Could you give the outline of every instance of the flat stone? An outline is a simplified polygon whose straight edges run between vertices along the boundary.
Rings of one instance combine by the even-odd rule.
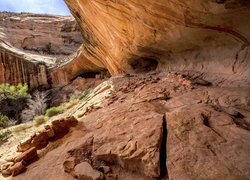
[[[89,163],[85,162],[83,162],[75,166],[74,171],[75,169],[75,173],[78,178],[78,179],[85,180],[89,179],[90,180],[98,180],[103,179],[103,174],[100,172],[92,168],[92,167]]]

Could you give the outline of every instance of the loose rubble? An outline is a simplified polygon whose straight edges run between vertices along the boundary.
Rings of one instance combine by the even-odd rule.
[[[70,127],[75,127],[78,123],[77,119],[76,119],[72,116],[64,119],[54,120],[51,125],[45,125],[44,129],[35,134],[25,141],[21,143],[17,146],[17,152],[21,152],[22,153],[13,158],[11,158],[13,162],[7,162],[1,166],[0,172],[4,175],[6,176],[10,175],[15,176],[25,171],[27,166],[34,160],[40,157],[38,157],[38,153],[37,151],[42,149],[46,147],[48,145],[49,141],[53,140],[56,138],[61,137],[69,132]]]

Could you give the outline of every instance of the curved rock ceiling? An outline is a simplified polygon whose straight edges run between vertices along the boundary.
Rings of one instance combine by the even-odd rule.
[[[63,78],[69,80],[73,78],[80,73],[88,71],[98,71],[107,69],[113,75],[151,70],[156,68],[159,70],[169,70],[195,72],[206,74],[208,78],[226,77],[238,85],[240,81],[249,83],[249,61],[250,27],[249,21],[250,13],[250,5],[249,1],[237,0],[188,0],[184,1],[180,0],[160,0],[156,1],[148,0],[83,0],[79,1],[71,0],[65,0],[71,11],[80,25],[84,39],[84,43],[72,61],[56,69],[52,73],[52,78],[56,84],[58,80]]]

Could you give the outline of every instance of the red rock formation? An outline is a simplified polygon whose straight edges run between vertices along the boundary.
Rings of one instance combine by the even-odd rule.
[[[48,83],[49,76],[47,72],[51,65],[55,65],[62,62],[80,46],[82,42],[82,38],[79,27],[73,17],[67,16],[60,16],[46,15],[23,13],[12,13],[0,12],[0,51],[1,55],[0,64],[0,83],[9,83],[13,84],[22,83],[28,83],[31,87],[44,86],[48,86],[49,82]],[[34,54],[30,54],[31,51]]]
[[[82,42],[82,38],[79,27],[73,17],[69,16],[61,16],[40,14],[20,13],[14,13],[0,12],[0,33],[1,31],[0,38],[7,41],[15,47],[21,49],[26,50],[33,53],[51,55],[58,57],[60,59],[64,58],[73,53],[78,49]]]
[[[25,53],[13,47],[9,44],[1,40],[0,41],[0,83],[8,83],[12,84],[25,83],[29,84],[30,88],[41,86],[49,86],[48,82],[48,78],[47,67],[48,66],[53,64],[52,58],[35,55],[27,53]]]
[[[188,78],[174,73],[169,74],[165,73],[157,74],[152,73],[135,76],[112,78],[110,82],[113,87],[113,93],[102,102],[101,107],[82,116],[79,120],[84,122],[84,127],[78,126],[70,135],[65,137],[59,147],[52,150],[37,162],[31,165],[26,173],[22,174],[13,180],[34,178],[39,179],[72,179],[77,176],[90,176],[102,173],[106,179],[127,179],[131,180],[174,179],[247,179],[250,175],[250,140],[250,128],[249,124],[250,110],[249,88],[223,88],[210,85],[199,79]],[[70,110],[70,114],[76,115],[85,112],[86,99]],[[82,163],[87,164],[89,171],[79,171],[79,166],[82,167]],[[104,173],[103,166],[108,166],[112,169],[110,173]],[[93,100],[98,99],[98,93],[95,92]]]
[[[75,59],[59,68],[54,70],[52,78],[62,78],[69,80],[79,73],[89,71],[96,71],[104,69],[108,69],[113,76],[122,73],[141,72],[155,69],[179,71],[185,71],[191,73],[201,73],[204,77],[212,80],[225,81],[224,77],[237,85],[244,85],[243,81],[249,83],[250,67],[249,63],[250,27],[249,23],[250,11],[249,1],[239,1],[235,0],[221,1],[208,0],[166,1],[162,0],[158,1],[147,0],[143,1],[137,0],[104,1],[98,0],[81,0],[83,1],[65,0],[71,11],[80,25],[85,43],[80,49]]]

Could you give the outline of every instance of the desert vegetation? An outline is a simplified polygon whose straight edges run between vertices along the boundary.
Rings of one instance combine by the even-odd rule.
[[[60,114],[64,112],[64,108],[60,106],[56,107],[52,107],[46,110],[46,114],[44,114],[48,117],[52,117],[56,115]]]
[[[3,84],[0,84],[0,98],[3,99],[8,99],[6,98],[14,99],[26,97],[30,97],[30,95],[28,91],[28,86],[25,82],[25,84],[20,83],[17,85],[11,85],[7,83]]]
[[[22,120],[25,122],[33,120],[36,116],[44,115],[48,106],[48,99],[49,101],[48,94],[50,93],[46,92],[41,92],[37,91],[33,94],[33,98],[28,99],[27,102],[27,108],[23,110],[21,116],[22,116]]]
[[[8,125],[9,118],[7,116],[0,114],[0,128],[6,128]]]
[[[40,126],[39,125],[44,123],[49,118],[62,113],[67,109],[69,109],[73,107],[79,103],[79,101],[86,97],[90,93],[91,89],[87,89],[82,92],[78,93],[77,97],[73,96],[69,98],[68,102],[64,103],[63,105],[55,106],[50,107],[50,91],[39,91],[37,90],[33,92],[30,90],[27,84],[21,84],[21,83],[17,85],[3,84],[0,85],[0,128],[4,128],[15,125],[27,122],[32,121],[34,122],[35,126]]]

